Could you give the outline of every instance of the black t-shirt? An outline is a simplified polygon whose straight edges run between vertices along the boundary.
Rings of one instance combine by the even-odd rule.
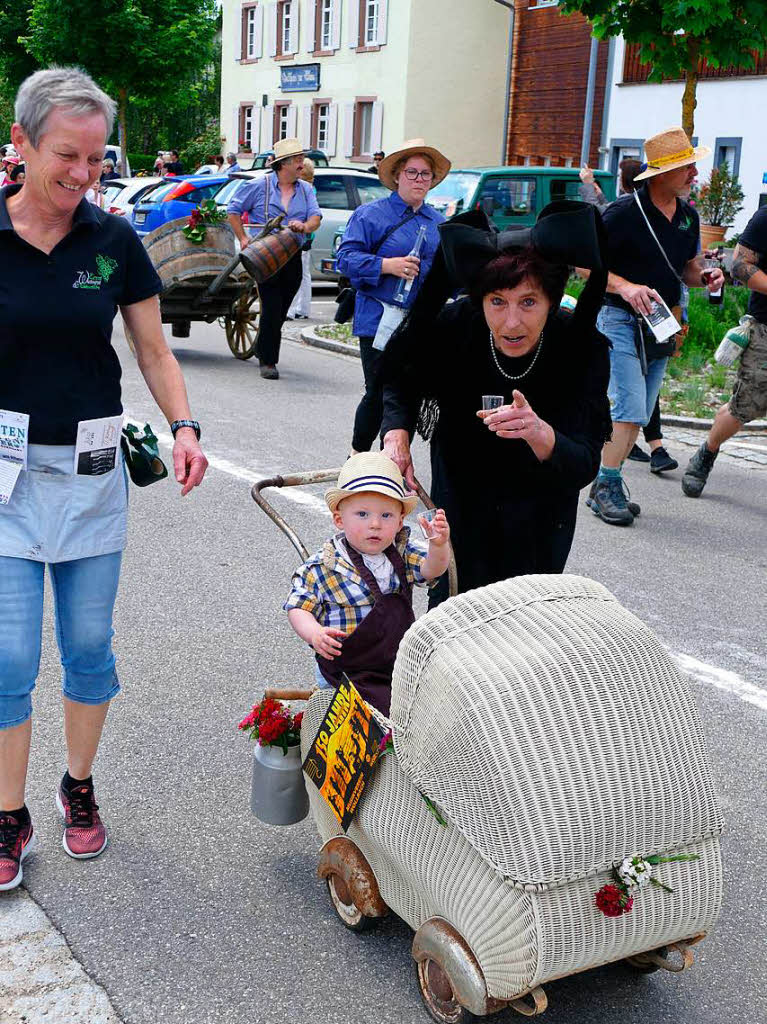
[[[0,190],[0,259],[3,269],[0,279],[0,408],[30,414],[29,439],[33,444],[74,445],[78,421],[121,414],[120,363],[111,344],[112,325],[118,306],[130,305],[159,293],[163,286],[139,238],[125,219],[103,212],[83,198],[76,210],[72,230],[48,255],[15,234],[5,201],[22,186],[11,186]]]
[[[610,271],[636,284],[648,285],[658,291],[670,308],[680,301],[681,289],[679,281],[666,262],[650,232],[633,194],[622,196],[608,206],[602,215],[608,238],[608,267]],[[681,275],[688,261],[697,255],[699,240],[699,217],[693,206],[678,198],[676,211],[671,221],[652,203],[646,184],[637,190],[642,206],[659,241],[673,267]]]
[[[760,271],[767,272],[767,207],[762,207],[752,216],[739,240],[740,244],[754,251],[758,257],[757,267]],[[756,318],[759,322],[767,324],[767,295],[751,291],[748,308],[748,312]]]
[[[183,174],[183,164],[179,161],[172,161],[174,162],[165,163],[164,167],[169,174],[178,175]]]

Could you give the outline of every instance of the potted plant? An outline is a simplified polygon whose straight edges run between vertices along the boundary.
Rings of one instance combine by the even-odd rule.
[[[713,168],[708,180],[699,188],[696,203],[701,221],[701,245],[703,249],[713,248],[723,240],[727,228],[731,227],[737,215],[743,207],[744,193],[737,178],[731,173],[727,164],[722,162],[721,166]]]
[[[251,811],[263,822],[276,825],[296,824],[307,816],[309,804],[303,778],[300,745],[300,733],[303,713],[293,714],[282,701],[266,698],[252,707],[249,713],[239,724],[238,728],[256,742],[254,746],[251,797]]]

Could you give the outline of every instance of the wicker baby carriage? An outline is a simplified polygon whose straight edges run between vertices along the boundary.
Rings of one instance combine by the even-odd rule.
[[[453,598],[414,624],[403,639],[395,666],[391,715],[395,752],[383,756],[346,835],[314,786],[308,785],[312,812],[323,842],[319,872],[327,881],[334,905],[345,925],[361,931],[392,910],[415,930],[413,952],[424,1002],[435,1020],[454,1023],[510,1005],[529,1017],[546,1009],[545,982],[624,958],[641,970],[680,970],[692,963],[691,945],[711,930],[721,905],[720,819],[694,701],[677,666],[652,633],[601,585],[575,576],[530,576],[499,583]],[[596,907],[595,895],[625,857],[696,855],[697,859],[660,864],[652,870],[660,883],[637,889],[631,911],[609,918]],[[306,705],[301,751],[305,755],[333,695],[319,690]],[[423,798],[430,799],[448,824],[442,825]]]

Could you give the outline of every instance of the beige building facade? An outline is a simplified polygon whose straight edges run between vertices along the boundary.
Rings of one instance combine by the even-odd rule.
[[[223,0],[223,28],[221,122],[227,150],[239,153],[247,166],[247,154],[269,150],[277,139],[298,136],[305,146],[324,150],[331,164],[370,165],[375,150],[393,151],[405,139],[422,136],[446,153],[455,166],[497,165],[503,148],[508,10],[491,0]]]

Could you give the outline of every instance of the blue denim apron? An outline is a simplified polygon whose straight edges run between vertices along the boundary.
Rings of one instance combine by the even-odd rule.
[[[74,446],[30,445],[28,451],[28,469],[21,472],[8,505],[0,505],[0,555],[54,563],[116,552],[124,549],[127,535],[128,480],[121,451],[117,452],[117,466],[110,472],[96,477],[73,474]]]

